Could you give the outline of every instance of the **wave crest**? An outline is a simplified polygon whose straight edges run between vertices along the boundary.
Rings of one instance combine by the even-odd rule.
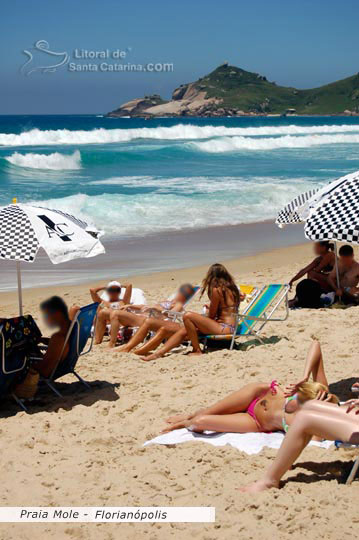
[[[73,154],[67,155],[56,152],[51,154],[39,154],[33,153],[21,154],[17,152],[13,153],[11,156],[5,157],[6,161],[18,167],[31,168],[29,169],[58,170],[75,170],[81,168],[81,154],[77,149]]]

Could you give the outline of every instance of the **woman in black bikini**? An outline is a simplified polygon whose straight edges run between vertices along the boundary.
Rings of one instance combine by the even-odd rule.
[[[326,241],[321,241],[314,243],[314,251],[316,258],[307,266],[299,271],[289,282],[290,287],[292,287],[293,283],[307,274],[308,279],[318,282],[324,292],[332,291],[332,288],[328,282],[328,277],[335,265],[334,245]]]

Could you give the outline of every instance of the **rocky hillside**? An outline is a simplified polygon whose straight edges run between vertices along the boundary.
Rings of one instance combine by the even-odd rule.
[[[237,116],[251,114],[359,114],[359,73],[347,78],[318,88],[301,90],[291,87],[280,86],[261,75],[249,72],[226,63],[220,66],[208,75],[194,82],[182,85],[173,92],[171,101],[167,101],[156,95],[135,99],[122,105],[113,112],[107,114],[111,117],[121,117],[125,116],[142,117],[171,116]]]

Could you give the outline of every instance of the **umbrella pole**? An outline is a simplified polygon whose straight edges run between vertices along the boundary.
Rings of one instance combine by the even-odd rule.
[[[337,287],[340,288],[340,280],[339,275],[338,260],[337,247],[337,243],[338,242],[334,241],[334,245],[335,261],[336,273]]]
[[[19,312],[20,316],[24,315],[23,314],[23,308],[22,295],[22,291],[21,272],[20,261],[16,261],[17,275],[18,292]]]

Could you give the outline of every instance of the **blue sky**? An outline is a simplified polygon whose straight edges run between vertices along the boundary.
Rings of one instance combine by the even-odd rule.
[[[181,83],[192,81],[209,72],[224,61],[264,75],[280,84],[301,88],[318,86],[359,72],[358,43],[359,0],[220,0],[143,1],[99,0],[56,1],[42,0],[1,0],[2,31],[0,37],[2,56],[2,75],[0,81],[0,114],[47,114],[102,113],[113,109],[129,99],[154,92],[168,98],[173,89]],[[173,63],[173,72],[166,73],[82,72],[70,72],[66,64],[53,73],[34,72],[27,76],[20,73],[20,68],[28,59],[22,51],[31,48],[37,40],[46,40],[53,52],[68,52],[71,63],[74,49],[99,50],[126,50],[127,58],[122,61],[136,64],[159,63]],[[76,60],[79,65],[93,61]]]

